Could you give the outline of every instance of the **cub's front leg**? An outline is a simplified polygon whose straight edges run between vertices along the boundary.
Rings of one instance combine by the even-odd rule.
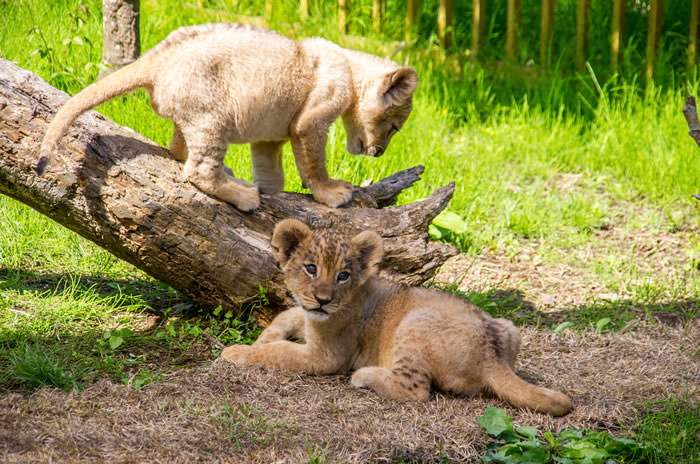
[[[304,320],[303,309],[297,306],[279,313],[260,335],[253,345],[255,346],[277,341],[295,339],[300,340],[304,340]]]
[[[221,352],[221,358],[243,364],[263,366],[285,370],[311,374],[329,374],[337,371],[339,367],[336,360],[329,358],[327,354],[311,349],[308,345],[285,341],[278,341],[255,346],[243,345],[233,345],[226,348]]]
[[[292,125],[290,138],[296,164],[304,185],[310,189],[315,200],[332,207],[338,207],[350,201],[352,194],[352,184],[342,180],[330,179],[326,167],[326,155],[325,150],[329,129],[334,120],[340,116],[344,104],[342,92],[334,98],[320,89],[310,95],[306,105]]]

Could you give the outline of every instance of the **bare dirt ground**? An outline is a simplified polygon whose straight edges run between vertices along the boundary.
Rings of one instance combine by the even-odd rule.
[[[700,320],[641,313],[632,322],[616,332],[601,334],[592,329],[580,331],[569,329],[557,334],[535,323],[522,326],[523,346],[518,365],[519,374],[534,383],[567,392],[574,399],[575,411],[560,419],[514,408],[493,397],[466,398],[435,392],[425,404],[380,400],[374,393],[350,387],[348,375],[313,377],[256,368],[241,368],[226,362],[205,363],[175,372],[139,390],[104,378],[80,391],[68,393],[46,388],[30,393],[12,393],[0,398],[0,461],[10,463],[49,462],[265,462],[309,462],[311,457],[320,458],[318,462],[394,462],[400,459],[434,463],[446,458],[459,462],[477,462],[489,440],[475,421],[489,404],[503,408],[514,418],[515,425],[533,425],[541,429],[559,430],[571,426],[600,428],[614,433],[634,421],[643,402],[678,396],[696,404],[700,395]],[[529,258],[486,252],[477,258],[457,257],[447,265],[438,280],[458,283],[461,289],[484,291],[492,289],[518,295],[522,307],[545,314],[567,315],[610,290],[600,287],[590,272],[569,264],[545,265],[534,259],[539,244],[533,242]],[[692,232],[629,239],[612,232],[600,239],[608,245],[625,248],[653,273],[674,270],[685,260],[684,247]],[[697,299],[687,299],[680,304],[697,310]],[[574,253],[596,253],[595,244]],[[624,291],[603,299],[624,298]]]

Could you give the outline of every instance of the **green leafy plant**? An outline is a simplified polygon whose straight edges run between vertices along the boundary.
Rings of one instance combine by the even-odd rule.
[[[122,327],[122,328],[111,330],[103,333],[103,340],[107,343],[111,350],[115,350],[119,347],[124,343],[125,339],[133,335],[133,330],[127,327]]]
[[[550,463],[567,464],[611,464],[620,462],[629,463],[645,463],[652,452],[654,447],[638,443],[634,440],[613,437],[606,432],[593,430],[567,429],[557,434],[547,431],[542,434],[542,439],[537,438],[539,432],[535,427],[523,426],[513,428],[512,420],[503,409],[488,406],[485,414],[476,420],[486,432],[498,440],[490,445],[484,459],[485,463],[510,464],[546,464]]]

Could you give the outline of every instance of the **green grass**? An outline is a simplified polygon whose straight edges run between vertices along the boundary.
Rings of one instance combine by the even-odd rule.
[[[700,410],[697,403],[693,405],[688,398],[682,399],[670,398],[662,401],[650,402],[645,405],[644,413],[632,427],[634,433],[637,440],[653,445],[654,449],[647,461],[651,464],[655,464],[667,462],[682,463],[700,463],[700,441],[697,436],[700,432]]]
[[[643,13],[629,11],[627,49],[622,75],[612,76],[608,70],[608,1],[593,0],[590,69],[579,75],[572,70],[573,0],[558,1],[554,65],[548,71],[527,63],[538,58],[538,1],[524,2],[520,66],[502,66],[504,3],[490,2],[486,59],[482,64],[467,60],[470,31],[466,20],[455,24],[452,53],[441,52],[434,43],[435,0],[422,1],[418,38],[393,58],[416,67],[421,78],[410,119],[380,160],[346,154],[342,124],[332,126],[327,150],[330,174],[359,184],[421,163],[427,167],[422,181],[400,197],[401,203],[423,198],[440,185],[456,180],[456,193],[448,208],[462,226],[445,235],[466,253],[502,252],[513,258],[530,243],[538,243],[536,259],[545,264],[567,263],[600,282],[601,293],[625,292],[630,298],[620,301],[591,300],[585,306],[550,315],[531,309],[518,293],[472,292],[465,296],[494,315],[511,317],[519,324],[538,324],[553,330],[564,321],[580,329],[595,328],[602,320],[601,331],[613,331],[646,314],[673,313],[686,321],[697,316],[697,296],[700,292],[700,240],[690,232],[681,267],[665,273],[644,267],[633,252],[608,244],[598,236],[608,230],[665,234],[698,230],[698,204],[689,194],[700,193],[700,153],[688,135],[681,109],[686,92],[699,93],[694,71],[686,74],[683,55],[687,42],[687,8],[682,0],[665,1],[664,37],[655,84],[641,84],[646,25]],[[204,331],[226,343],[248,343],[257,336],[254,323],[225,311],[206,312],[184,296],[19,203],[0,196],[0,390],[30,389],[49,384],[62,389],[78,388],[104,375],[138,388],[160,379],[167,371],[217,355]],[[56,87],[73,94],[96,79],[101,51],[101,0],[0,0],[0,56],[39,74]],[[370,31],[370,0],[354,0],[348,36],[337,33],[334,10],[324,15],[315,1],[309,21],[299,25],[295,0],[277,0],[269,24],[290,37],[323,36],[349,47],[388,56],[403,37],[404,1],[387,0],[382,33]],[[233,21],[263,15],[262,1],[208,0],[201,1],[142,1],[142,50],[148,50],[178,26],[213,21]],[[681,456],[697,455],[697,412],[684,403],[650,404],[639,423],[629,425],[641,440],[660,448],[659,462],[677,462]],[[144,92],[136,92],[101,105],[99,111],[167,147],[172,131],[171,123],[155,115]],[[227,162],[241,178],[251,179],[248,147],[231,146]],[[303,190],[288,146],[285,150],[286,190]],[[455,18],[469,18],[470,3],[455,2]],[[310,450],[310,460],[324,461],[325,451]],[[259,418],[251,413],[245,423],[254,429]],[[242,414],[222,409],[221,419]]]

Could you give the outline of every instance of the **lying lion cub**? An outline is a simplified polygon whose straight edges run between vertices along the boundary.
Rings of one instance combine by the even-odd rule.
[[[179,28],[138,60],[86,88],[68,101],[52,120],[41,147],[41,157],[36,168],[38,175],[44,171],[56,146],[71,124],[81,113],[108,100],[137,88],[147,89],[155,113],[173,120],[175,130],[169,147],[173,157],[183,162],[183,176],[204,192],[247,212],[259,206],[259,193],[274,193],[283,189],[282,145],[290,139],[300,176],[317,201],[332,207],[340,206],[351,199],[352,184],[329,178],[325,164],[325,150],[329,127],[341,115],[347,134],[347,148],[350,153],[381,156],[393,135],[402,127],[410,112],[418,78],[415,70],[365,53],[344,49],[329,41],[315,38],[298,42],[261,27],[243,24],[206,24]],[[229,143],[251,143],[254,185],[234,177],[222,163]]]
[[[368,387],[389,398],[423,400],[428,398],[431,384],[443,390],[473,395],[486,388],[516,406],[529,408],[556,416],[566,414],[572,407],[571,400],[564,394],[536,386],[521,379],[512,371],[521,340],[516,327],[506,319],[494,319],[475,306],[453,295],[425,288],[405,286],[377,277],[377,266],[382,256],[382,240],[375,232],[363,232],[351,238],[328,229],[311,231],[304,223],[288,218],[277,225],[272,238],[272,245],[284,272],[286,283],[300,305],[279,314],[265,330],[253,346],[236,345],[225,348],[221,356],[229,360],[315,374],[327,374],[356,369],[351,380],[355,387]],[[305,339],[305,344],[290,342],[290,338]]]

